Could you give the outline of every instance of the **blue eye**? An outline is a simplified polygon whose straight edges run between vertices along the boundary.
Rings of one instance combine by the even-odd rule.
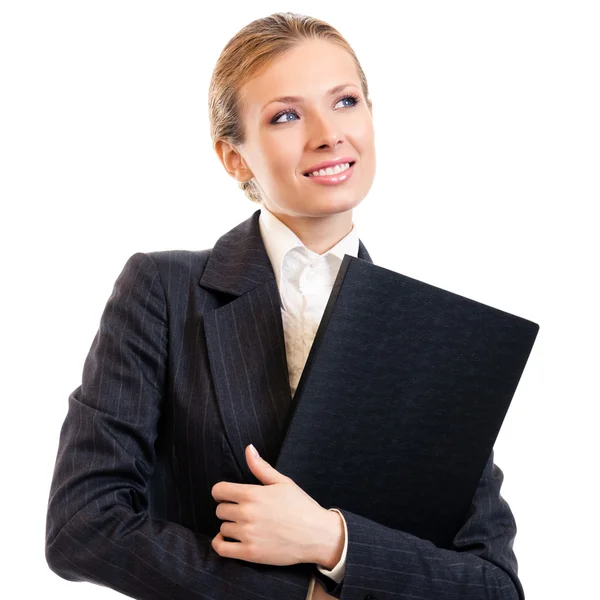
[[[276,114],[272,119],[271,124],[281,124],[293,121],[289,119],[279,122],[278,123],[278,119],[285,115],[292,114],[298,118],[299,116],[296,110],[292,107],[289,107],[284,110]],[[356,95],[351,94],[343,97],[338,102],[349,99],[353,101],[351,105],[346,106],[345,108],[351,108],[355,106],[360,102],[360,98]]]

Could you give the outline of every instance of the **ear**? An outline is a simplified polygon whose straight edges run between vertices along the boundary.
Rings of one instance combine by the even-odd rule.
[[[217,140],[214,145],[214,149],[227,172],[240,183],[249,181],[254,176],[252,172],[246,164],[238,149],[225,140]]]

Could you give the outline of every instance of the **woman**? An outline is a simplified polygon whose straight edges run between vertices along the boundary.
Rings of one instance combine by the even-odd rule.
[[[454,550],[439,549],[430,542],[379,524],[342,508],[323,507],[271,465],[275,463],[292,397],[344,253],[371,261],[352,224],[352,210],[369,192],[375,173],[374,131],[366,78],[351,47],[333,27],[313,18],[284,13],[251,22],[226,45],[212,75],[209,107],[214,147],[225,169],[261,209],[220,238],[210,250],[137,253],[128,258],[110,296],[84,366],[82,384],[69,396],[69,409],[62,429],[47,514],[46,555],[50,569],[67,580],[95,582],[136,598],[244,599],[258,596],[277,599],[368,598],[524,598],[512,545],[517,530],[511,510],[499,493],[504,474],[489,457],[466,522],[454,540]],[[333,171],[319,169],[328,161],[339,164]]]

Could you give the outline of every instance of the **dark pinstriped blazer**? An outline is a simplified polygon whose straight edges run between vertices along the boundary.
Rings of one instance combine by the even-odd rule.
[[[344,600],[429,599],[457,600],[524,599],[513,548],[516,526],[511,510],[500,494],[503,474],[491,454],[474,497],[467,521],[455,537],[453,550],[441,549],[429,542],[340,508],[348,526],[348,546],[344,580],[339,585],[319,572],[313,564],[273,566],[220,557],[210,546],[221,525],[210,489],[219,481],[259,484],[247,466],[244,448],[252,442],[269,464],[275,462],[291,402],[279,292],[258,226],[260,210],[221,237],[211,250],[136,253],[129,258],[114,285],[83,367],[82,384],[69,395],[67,415],[62,426],[49,498],[46,527],[46,558],[51,570],[66,580],[94,582],[138,599],[251,600],[305,600],[310,574],[316,574],[333,596]],[[361,241],[358,257],[372,262]]]

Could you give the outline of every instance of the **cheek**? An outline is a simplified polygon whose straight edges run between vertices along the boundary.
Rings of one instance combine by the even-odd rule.
[[[365,118],[364,120],[357,124],[354,133],[355,142],[359,151],[370,152],[374,149],[374,131],[373,124],[370,118]]]
[[[365,172],[374,172],[375,164],[375,146],[374,133],[371,123],[355,130],[354,136],[351,141],[354,147],[360,156],[362,167]]]
[[[276,152],[264,157],[270,177],[275,182],[281,184],[289,184],[291,178],[299,172],[301,162],[301,158],[296,152],[292,151],[291,144],[287,144],[278,148]]]

